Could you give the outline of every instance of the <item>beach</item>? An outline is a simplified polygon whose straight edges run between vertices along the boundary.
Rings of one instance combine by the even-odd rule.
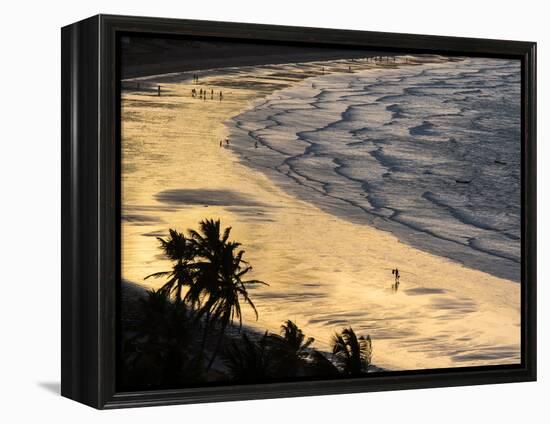
[[[184,232],[206,218],[221,219],[222,225],[232,227],[231,238],[242,243],[246,260],[254,267],[249,277],[267,282],[269,286],[251,288],[249,293],[258,310],[259,320],[250,309],[243,309],[246,325],[256,329],[277,332],[282,322],[291,318],[309,336],[314,337],[318,349],[329,352],[332,334],[350,325],[359,334],[369,334],[373,341],[373,363],[387,370],[405,370],[520,363],[520,286],[516,281],[471,267],[407,240],[401,239],[388,230],[341,216],[333,210],[305,200],[284,181],[254,165],[254,155],[263,155],[264,145],[243,147],[235,142],[235,118],[257,107],[281,90],[312,87],[311,78],[359,72],[382,75],[388,68],[421,66],[418,58],[399,58],[396,62],[374,63],[370,61],[348,60],[238,67],[136,78],[123,81],[122,108],[122,278],[145,287],[159,288],[163,280],[143,279],[150,273],[170,269],[170,264],[160,253],[156,237],[165,236],[171,227]],[[207,91],[203,99],[190,95],[193,89]],[[392,271],[399,268],[401,276],[397,289]],[[440,58],[427,58],[425,62],[444,63]],[[198,72],[200,77],[197,85],[191,77]]]

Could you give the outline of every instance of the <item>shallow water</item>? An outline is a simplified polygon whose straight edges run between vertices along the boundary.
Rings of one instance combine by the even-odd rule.
[[[400,239],[417,247],[500,277],[520,282],[520,65],[517,61],[469,58],[459,62],[433,63],[374,72],[370,70],[314,77],[301,84],[275,93],[230,121],[231,134],[245,163],[267,172],[286,190],[341,217],[391,231]]]

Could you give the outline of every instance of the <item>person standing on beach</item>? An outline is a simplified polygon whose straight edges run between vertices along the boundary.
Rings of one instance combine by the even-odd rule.
[[[219,101],[221,102],[223,98],[223,94],[221,90],[220,89],[219,96]]]
[[[211,100],[213,100],[214,95],[214,91],[212,88],[211,93]]]
[[[161,87],[162,86],[158,85],[157,93],[159,93],[156,95],[161,96]]]
[[[226,145],[229,145],[229,140],[227,137],[226,139],[225,142],[226,140]]]
[[[392,275],[394,275],[395,281],[395,286],[398,287],[400,283],[400,274],[398,268],[394,268],[396,269],[392,269]]]
[[[392,269],[392,275],[394,275],[395,280],[393,285],[392,283],[392,290],[393,292],[397,292],[399,288],[400,282],[400,274],[398,268],[394,268],[396,269]]]

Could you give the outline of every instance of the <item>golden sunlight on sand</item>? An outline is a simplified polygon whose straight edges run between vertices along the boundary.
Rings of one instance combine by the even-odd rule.
[[[232,146],[219,142],[226,139],[225,121],[278,88],[288,86],[301,80],[285,74],[285,65],[216,71],[201,77],[200,85],[192,84],[191,75],[142,79],[125,82],[128,88],[123,91],[122,112],[122,273],[123,279],[146,286],[159,287],[163,281],[143,278],[148,274],[169,268],[169,263],[161,257],[156,236],[166,234],[169,228],[184,230],[195,227],[204,218],[220,218],[223,226],[232,226],[232,238],[244,244],[245,258],[255,267],[250,277],[269,282],[269,287],[252,288],[250,294],[258,309],[259,321],[247,309],[244,324],[277,332],[283,320],[292,319],[310,336],[315,337],[317,348],[329,351],[330,336],[348,324],[359,334],[370,334],[373,340],[373,364],[393,370],[518,363],[520,352],[520,284],[492,276],[408,246],[389,233],[341,219],[286,193],[263,174],[244,165],[232,151]],[[181,189],[192,190],[207,200],[186,205],[173,199]],[[390,271],[397,267],[402,274],[398,291],[392,289],[394,278]],[[208,90],[207,101],[191,97],[192,88]],[[321,65],[329,72],[336,72],[347,64],[334,62]],[[353,66],[367,69],[375,65],[353,62]],[[292,65],[293,72],[299,72],[300,66]],[[155,89],[159,83],[161,87],[160,97]],[[211,201],[214,195],[224,201]],[[219,100],[220,89],[224,100]]]

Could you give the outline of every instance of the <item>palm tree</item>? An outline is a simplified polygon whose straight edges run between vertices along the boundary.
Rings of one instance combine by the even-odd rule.
[[[281,334],[283,338],[294,350],[298,356],[304,356],[304,354],[307,354],[307,350],[314,341],[314,338],[310,337],[306,338],[301,329],[291,320],[287,320],[281,327]]]
[[[345,329],[339,334],[335,334],[332,340],[333,348],[333,354],[337,362],[345,374],[354,376],[363,374],[367,371],[371,364],[372,352],[372,344],[370,336],[365,337],[361,336],[358,338],[353,329],[350,327]]]
[[[202,300],[205,295],[205,287],[209,282],[216,281],[219,265],[219,261],[229,236],[231,228],[227,228],[222,237],[220,234],[220,220],[215,221],[210,218],[199,223],[200,231],[190,230],[188,239],[192,245],[196,255],[196,259],[195,267],[197,271],[196,275],[200,281],[200,284],[195,285],[193,289],[188,291],[185,300],[195,306],[200,306]]]
[[[206,219],[199,223],[200,231],[189,230],[189,240],[193,247],[197,260],[195,264],[196,273],[199,283],[189,290],[185,298],[186,301],[195,306],[199,306],[207,293],[207,286],[216,281],[218,277],[218,273],[220,266],[220,261],[225,251],[231,228],[231,226],[225,229],[223,235],[221,235],[221,225],[220,220]],[[234,245],[239,246],[240,244],[232,242]],[[209,318],[209,313],[206,317]]]
[[[222,235],[220,220],[205,220],[200,222],[200,232],[190,231],[190,236],[192,240],[197,257],[205,260],[195,262],[195,281],[187,293],[185,300],[194,305],[198,306],[197,318],[206,317],[205,330],[212,322],[220,324],[218,339],[207,368],[210,369],[217,355],[227,327],[237,319],[239,323],[239,330],[242,326],[242,320],[241,299],[253,309],[257,319],[258,315],[255,305],[249,297],[247,287],[256,284],[267,284],[258,280],[244,280],[245,275],[253,268],[243,259],[244,250],[237,251],[241,243],[228,241],[231,227],[226,228]]]
[[[271,377],[272,358],[268,345],[268,337],[267,332],[256,342],[252,340],[243,332],[240,340],[232,340],[225,348],[222,353],[224,363],[230,372],[234,379],[244,383],[255,383],[263,381]]]
[[[211,260],[215,260],[216,253],[220,251],[229,238],[231,227],[227,227],[224,231],[223,236],[221,236],[221,220],[206,219],[199,223],[200,231],[189,230],[190,237],[193,241],[200,255]]]
[[[138,304],[138,318],[133,330],[123,345],[123,357],[125,362],[123,378],[129,387],[137,387],[144,389],[173,388],[198,381],[202,378],[201,371],[201,358],[194,354],[192,348],[193,322],[187,309],[171,301],[166,291],[158,290],[151,290]]]
[[[169,236],[166,240],[160,237],[156,238],[160,241],[160,247],[163,251],[166,257],[173,262],[173,268],[169,271],[163,271],[149,275],[144,279],[153,278],[167,277],[168,281],[162,286],[160,290],[165,293],[169,294],[173,292],[178,303],[182,300],[182,291],[184,286],[192,286],[193,282],[194,266],[193,261],[196,253],[194,249],[194,244],[181,233],[175,230],[169,229]]]
[[[280,335],[274,334],[269,334],[270,348],[278,364],[276,375],[283,377],[295,377],[301,370],[303,371],[307,364],[306,362],[313,350],[310,346],[314,343],[314,338],[306,337],[300,328],[291,320],[287,320],[281,327],[281,331]]]

